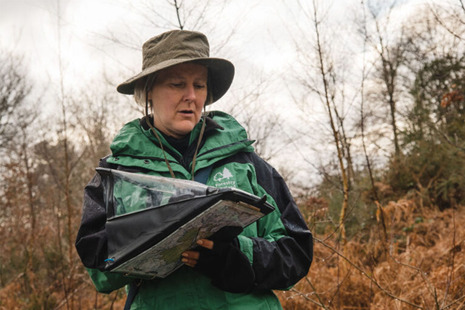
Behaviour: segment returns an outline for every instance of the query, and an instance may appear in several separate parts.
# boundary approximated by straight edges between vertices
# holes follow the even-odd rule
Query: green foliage
[[[375,218],[376,206],[373,201],[372,189],[369,176],[366,170],[354,172],[356,177],[352,180],[350,189],[348,210],[345,221],[345,225],[347,237],[350,238],[356,235],[361,235],[375,223]],[[342,206],[343,198],[342,184],[338,175],[327,176],[319,186],[319,194],[327,203],[328,208],[326,225],[320,227],[319,233],[329,229],[335,230],[338,224]]]
[[[446,144],[436,144],[430,141],[419,141],[414,150],[398,158],[392,160],[386,174],[386,180],[392,187],[397,196],[402,196],[410,193],[420,198],[424,205],[436,205],[443,209],[454,206],[458,203],[463,203],[465,196],[465,154],[456,148]]]
[[[453,141],[456,145],[465,146],[465,140],[465,57],[457,58],[447,54],[445,57],[436,59],[424,65],[416,74],[416,78],[411,93],[414,99],[414,105],[412,109],[409,113],[409,125],[403,136],[405,146],[413,145],[425,139],[435,141],[433,142]]]
[[[414,106],[410,112],[408,125],[402,136],[404,154],[393,158],[390,162],[385,177],[398,197],[410,193],[415,194],[424,205],[436,205],[443,209],[465,202],[465,152],[465,59],[448,56],[425,63],[416,75],[416,79],[411,92],[414,99]]]

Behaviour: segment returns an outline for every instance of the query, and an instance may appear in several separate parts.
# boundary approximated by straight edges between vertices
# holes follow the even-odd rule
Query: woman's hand
[[[190,250],[192,251],[186,251],[182,253],[182,262],[186,265],[190,267],[195,267],[197,263],[200,256],[200,254],[198,251],[194,251]],[[214,242],[210,240],[206,239],[199,239],[197,242],[198,245],[203,247],[209,250],[213,250]]]
[[[242,227],[238,226],[228,226],[222,228],[208,239],[201,239],[197,241],[199,248],[195,250],[182,252],[182,262],[186,265],[194,268],[211,279],[211,283],[222,290],[234,293],[244,293],[252,291],[254,287],[255,274],[249,259],[241,251],[237,235],[242,232]]]

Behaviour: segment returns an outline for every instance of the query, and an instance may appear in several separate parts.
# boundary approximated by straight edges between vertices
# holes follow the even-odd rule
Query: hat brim
[[[182,63],[193,62],[206,66],[208,68],[209,74],[210,85],[212,93],[212,103],[220,99],[227,91],[231,86],[234,76],[235,71],[234,66],[232,63],[225,59],[219,58],[212,58],[207,58],[174,59],[172,59],[147,68],[135,76],[117,86],[117,91],[123,94],[132,95],[134,94],[134,88],[137,81],[162,70]]]

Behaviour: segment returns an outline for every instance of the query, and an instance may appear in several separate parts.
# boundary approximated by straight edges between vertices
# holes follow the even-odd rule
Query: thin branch
[[[311,281],[308,277],[305,277],[306,280],[309,285],[310,285],[314,292],[320,303],[320,307],[325,308],[323,309],[327,309],[327,307],[325,305],[323,301],[317,292],[314,286]]]
[[[456,38],[460,40],[463,40],[461,36],[459,35],[445,24],[437,13],[436,10],[433,9],[431,5],[430,6],[430,10],[432,13],[436,22],[441,26],[448,32]],[[463,9],[463,4],[462,0],[460,0],[462,7]]]
[[[443,299],[442,306],[444,306],[451,284],[453,281],[454,271],[455,257],[456,249],[455,251],[456,243],[456,236],[457,230],[455,218],[455,210],[453,210],[452,213],[453,226],[452,247],[450,253],[451,257],[449,266],[450,270],[449,270],[446,288]]]
[[[320,239],[316,238],[314,238],[315,241],[321,244],[327,248],[331,250],[346,261],[353,267],[358,270],[361,274],[367,278],[374,284],[384,293],[393,299],[397,300],[404,303],[416,308],[420,309],[424,309],[424,307],[415,304],[411,302],[394,295],[379,284],[374,278],[369,276],[365,271],[351,261],[337,250],[331,246],[327,244]]]
[[[465,300],[465,296],[465,295],[464,295],[448,304],[448,305],[445,306],[441,309],[447,309],[454,305],[455,304],[463,300]],[[464,301],[459,308],[458,306],[457,309],[463,309],[462,307],[465,303],[465,301]]]
[[[342,147],[342,143],[339,136],[339,133],[336,127],[331,106],[330,95],[330,87],[327,75],[330,69],[326,68],[327,63],[324,60],[324,53],[320,35],[320,22],[318,18],[317,7],[316,0],[313,0],[313,24],[316,37],[316,47],[315,47],[319,62],[319,71],[324,89],[324,100],[328,115],[336,149],[343,187],[343,199],[339,221],[341,225],[341,236],[343,243],[346,241],[346,234],[344,225],[348,203],[349,195],[348,181],[346,172],[346,168],[343,161]]]
[[[305,294],[299,291],[294,288],[292,288],[291,291],[296,293],[305,299],[315,304],[320,307],[324,307],[325,306],[312,299],[306,296],[308,294]]]
[[[182,31],[184,27],[184,26],[181,20],[180,13],[180,4],[178,7],[177,0],[174,0],[174,6],[176,10],[177,19],[179,24],[179,27]]]
[[[465,6],[463,0],[459,0],[459,1],[461,5],[462,10],[465,12]]]
[[[398,260],[389,253],[388,254],[389,256],[395,263],[400,265],[414,270],[418,272],[421,276],[424,281],[425,282],[428,289],[433,296],[435,296],[435,288],[428,279],[425,275],[425,272],[423,271],[418,267],[404,263]]]

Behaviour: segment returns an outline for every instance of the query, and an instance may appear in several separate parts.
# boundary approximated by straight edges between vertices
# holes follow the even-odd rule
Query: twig
[[[425,282],[427,286],[428,289],[433,296],[435,296],[435,287],[433,286],[425,275],[425,273],[418,267],[404,263],[400,261],[399,261],[389,253],[389,257],[396,263],[400,265],[405,267],[410,268],[417,271],[421,276]]]
[[[87,283],[82,283],[70,293],[67,293],[69,294],[65,296],[65,299],[62,299],[60,303],[54,308],[55,310],[59,309],[65,305],[69,306],[68,305],[70,296],[72,298],[73,296],[81,290],[85,288],[85,284]]]
[[[430,4],[430,10],[432,13],[436,22],[441,26],[448,32],[457,39],[462,40],[462,37],[456,33],[449,27],[443,22],[438,14],[433,8]],[[463,4],[461,0],[462,7],[463,9]]]
[[[296,293],[305,299],[317,305],[317,306],[324,307],[323,305],[312,299],[306,296],[306,294],[303,294],[303,293],[299,291],[294,288],[292,288],[291,291]]]
[[[374,278],[369,276],[365,271],[358,266],[356,265],[346,257],[335,249],[321,240],[317,238],[314,238],[315,241],[318,242],[332,251],[345,260],[352,266],[356,269],[363,275],[371,281],[384,293],[390,297],[394,299],[407,304],[413,307],[420,309],[424,309],[423,307],[415,304],[411,302],[394,295],[388,291],[377,282]]]
[[[306,280],[313,290],[321,305],[320,306],[325,309],[327,309],[324,303],[317,292],[311,281],[308,277],[305,277]]]
[[[452,243],[452,247],[450,253],[450,257],[451,255],[449,266],[450,268],[447,281],[446,289],[444,294],[444,298],[441,306],[444,306],[445,303],[448,295],[451,284],[453,282],[454,272],[455,255],[456,251],[455,252],[456,242],[456,231],[455,210],[453,210],[452,213],[453,228]]]
[[[118,295],[118,290],[117,290],[114,295],[115,295],[113,299],[112,300],[110,307],[111,310],[115,308],[112,307],[114,307],[114,303],[115,303],[117,299],[119,294]]]
[[[176,11],[178,21],[180,29],[181,30],[183,30],[184,26],[181,21],[180,14],[180,6],[178,6],[177,1],[178,0],[174,0],[174,4]]]
[[[334,297],[336,294],[337,292],[338,296],[338,301],[339,309],[341,305],[340,304],[342,299],[340,295],[341,293],[341,289],[340,291],[341,286],[349,277],[351,273],[352,272],[347,272],[342,280],[339,283],[339,273],[340,267],[339,269],[340,264],[338,262],[338,279],[337,290],[333,296]],[[331,302],[333,298],[332,299],[331,297],[330,302],[331,304]]]
[[[453,301],[449,304],[442,308],[443,309],[447,309],[453,305],[459,302],[460,301],[464,300],[464,301],[461,305],[461,306],[456,309],[462,309],[463,304],[464,306],[465,300],[465,295]]]

